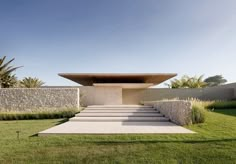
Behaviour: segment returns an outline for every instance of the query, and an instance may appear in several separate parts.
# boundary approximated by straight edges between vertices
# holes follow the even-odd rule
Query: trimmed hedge
[[[46,112],[8,112],[0,113],[0,120],[21,120],[38,119],[49,119],[64,118],[68,118],[72,117],[77,113],[80,111],[76,110],[64,110],[66,111],[62,111]]]

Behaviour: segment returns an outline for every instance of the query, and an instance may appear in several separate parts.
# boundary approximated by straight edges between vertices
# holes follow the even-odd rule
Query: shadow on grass
[[[55,126],[58,125],[59,125],[68,121],[69,121],[69,118],[65,118],[61,120],[56,123]]]
[[[236,138],[231,138],[233,139],[225,139],[209,140],[210,139],[202,140],[185,140],[187,141],[181,140],[174,141],[162,140],[142,140],[124,141],[126,140],[122,141],[121,140],[119,141],[91,141],[87,141],[90,143],[94,143],[99,145],[114,144],[126,144],[143,143],[147,144],[156,143],[187,143],[191,144],[208,143],[213,143],[217,142],[215,143],[226,142],[231,142],[236,141]]]
[[[28,137],[38,137],[38,133],[34,134]]]
[[[65,118],[61,120],[56,122],[57,123],[53,126],[56,126],[66,122],[69,121],[69,118]],[[38,133],[34,134],[28,137],[38,137]]]
[[[236,118],[236,109],[216,109],[212,112],[214,112],[227,115],[231,116],[235,116]]]

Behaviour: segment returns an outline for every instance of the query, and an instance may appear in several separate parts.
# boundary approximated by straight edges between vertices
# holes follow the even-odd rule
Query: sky
[[[78,85],[68,80],[58,76],[58,73],[177,73],[179,79],[182,75],[197,76],[204,75],[204,78],[220,74],[227,79],[229,83],[236,81],[236,0],[230,0],[144,0],[28,0],[0,0],[0,57],[7,56],[7,59],[15,58],[13,65],[18,66],[24,66],[15,72],[16,76],[20,79],[30,76],[39,78],[45,82],[45,85]],[[162,83],[161,87],[165,87]]]

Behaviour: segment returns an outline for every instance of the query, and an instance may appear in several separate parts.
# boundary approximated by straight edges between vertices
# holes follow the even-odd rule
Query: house
[[[134,104],[138,104],[141,100],[143,93],[147,91],[147,88],[153,87],[177,75],[178,74],[172,73],[61,73],[58,75],[82,85],[80,88],[81,98],[82,103],[86,106],[89,105],[109,105]],[[155,97],[152,99],[155,100]]]

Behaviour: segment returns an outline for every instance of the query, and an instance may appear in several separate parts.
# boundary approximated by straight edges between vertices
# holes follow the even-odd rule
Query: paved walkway
[[[194,133],[194,132],[170,122],[168,118],[166,118],[156,110],[151,107],[145,106],[134,105],[130,106],[125,105],[121,106],[90,106],[72,118],[67,122],[51,128],[46,130],[39,133],[40,136],[47,135],[70,134],[140,134],[144,133],[155,134],[186,133]]]

